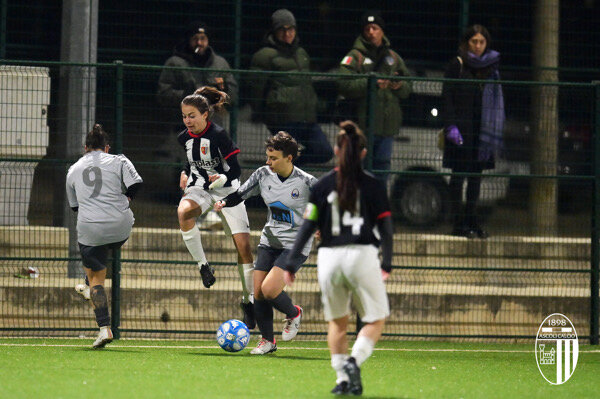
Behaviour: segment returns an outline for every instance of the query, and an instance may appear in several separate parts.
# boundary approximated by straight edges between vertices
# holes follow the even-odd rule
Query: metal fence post
[[[241,66],[241,36],[242,0],[235,0],[235,18],[234,41],[234,69],[239,70]],[[237,101],[233,104],[230,115],[230,123],[229,131],[231,139],[237,144],[237,130],[239,114],[239,109],[240,99],[239,95],[240,81],[240,73],[234,73],[234,77],[238,83],[238,92]]]
[[[367,131],[367,160],[366,169],[372,172],[373,166],[373,157],[375,121],[376,84],[376,77],[374,73],[370,73],[367,82],[367,119],[366,123]]]
[[[120,283],[121,261],[121,249],[113,250],[112,271],[111,301],[111,330],[115,339],[120,339],[120,332],[119,328],[120,324],[120,304],[121,300]]]
[[[120,154],[123,152],[123,82],[123,61],[121,60],[114,61],[115,67],[115,153]]]
[[[0,7],[0,59],[4,59],[6,56],[6,47],[7,41],[6,37],[7,33],[6,26],[7,15],[7,11],[8,5],[7,7],[8,0],[1,0]]]
[[[115,339],[120,339],[120,311],[121,293],[120,289],[121,257],[121,249],[113,250],[112,271],[111,306],[111,329]],[[123,60],[114,60],[115,68],[115,153],[119,154],[123,153]]]
[[[462,37],[463,32],[465,31],[468,26],[469,16],[469,9],[470,1],[468,0],[461,0],[460,4],[459,21],[459,32],[458,39],[460,40]]]
[[[594,135],[593,133],[594,147],[593,157],[594,163],[594,186],[593,191],[592,214],[591,251],[590,296],[590,343],[594,345],[599,345],[599,319],[598,315],[599,309],[599,285],[600,237],[600,81],[595,81],[593,86],[594,92]]]

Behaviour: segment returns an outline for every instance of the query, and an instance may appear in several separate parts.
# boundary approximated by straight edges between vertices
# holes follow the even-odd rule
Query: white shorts
[[[184,194],[180,202],[184,200],[190,200],[199,205],[203,213],[207,212],[213,208],[214,203],[224,198],[231,193],[237,191],[237,187],[225,187],[218,189],[208,191],[201,187],[194,186],[185,188]],[[223,222],[224,230],[227,235],[232,235],[240,233],[250,233],[249,222],[244,202],[232,207],[224,207],[221,212],[217,212]]]
[[[349,315],[351,300],[362,321],[368,323],[386,318],[389,314],[389,303],[382,276],[378,254],[378,249],[372,245],[348,245],[336,247],[321,247],[318,251],[318,279],[322,294],[322,300],[324,307],[325,320],[329,321]]]

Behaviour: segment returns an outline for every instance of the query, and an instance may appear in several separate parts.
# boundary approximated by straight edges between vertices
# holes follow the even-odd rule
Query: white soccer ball
[[[246,347],[250,339],[250,332],[246,325],[241,320],[232,319],[223,323],[219,328],[216,335],[217,342],[225,351],[232,352],[240,351]]]

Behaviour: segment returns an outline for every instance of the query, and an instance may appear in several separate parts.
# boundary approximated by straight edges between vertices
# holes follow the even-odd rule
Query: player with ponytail
[[[203,250],[200,231],[196,225],[196,219],[213,208],[214,203],[237,191],[240,186],[239,178],[242,171],[236,156],[240,151],[229,137],[225,129],[210,120],[211,115],[224,107],[228,100],[227,94],[212,87],[200,87],[192,94],[185,97],[181,103],[182,117],[186,128],[178,136],[179,143],[184,147],[188,160],[187,164],[180,177],[180,188],[185,191],[178,207],[178,219],[183,239],[192,257],[198,264],[203,284],[207,289],[215,283],[214,269],[210,266]],[[242,202],[233,207],[227,208],[219,213],[227,236],[231,235],[238,254],[238,270],[242,284],[243,295],[241,304],[244,311],[244,320],[250,329],[255,327],[253,312],[253,260],[250,246],[249,223],[245,206]]]
[[[318,253],[318,278],[321,289],[325,318],[329,321],[328,342],[331,355],[331,364],[336,373],[336,385],[331,392],[335,394],[347,394],[360,395],[362,391],[360,367],[370,356],[383,331],[385,319],[389,314],[389,306],[384,281],[391,271],[393,232],[391,213],[384,185],[362,168],[362,161],[366,155],[366,139],[356,124],[347,120],[341,123],[334,150],[337,158],[337,168],[322,177],[314,186],[304,214],[304,221],[292,249],[287,266],[286,283],[291,284],[294,279],[293,258],[298,255],[306,242],[318,227],[321,235],[321,242]],[[349,357],[346,333],[349,321],[351,297],[364,325],[359,332]],[[381,245],[382,259],[381,263],[378,254]]]

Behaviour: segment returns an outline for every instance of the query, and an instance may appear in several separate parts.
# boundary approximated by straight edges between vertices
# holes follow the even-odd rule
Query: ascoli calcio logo
[[[579,348],[577,334],[574,326],[571,322],[565,315],[559,313],[555,313],[546,317],[540,326],[536,337],[535,350],[536,361],[540,372],[545,379],[551,384],[558,385],[565,383],[574,373],[578,360]]]

